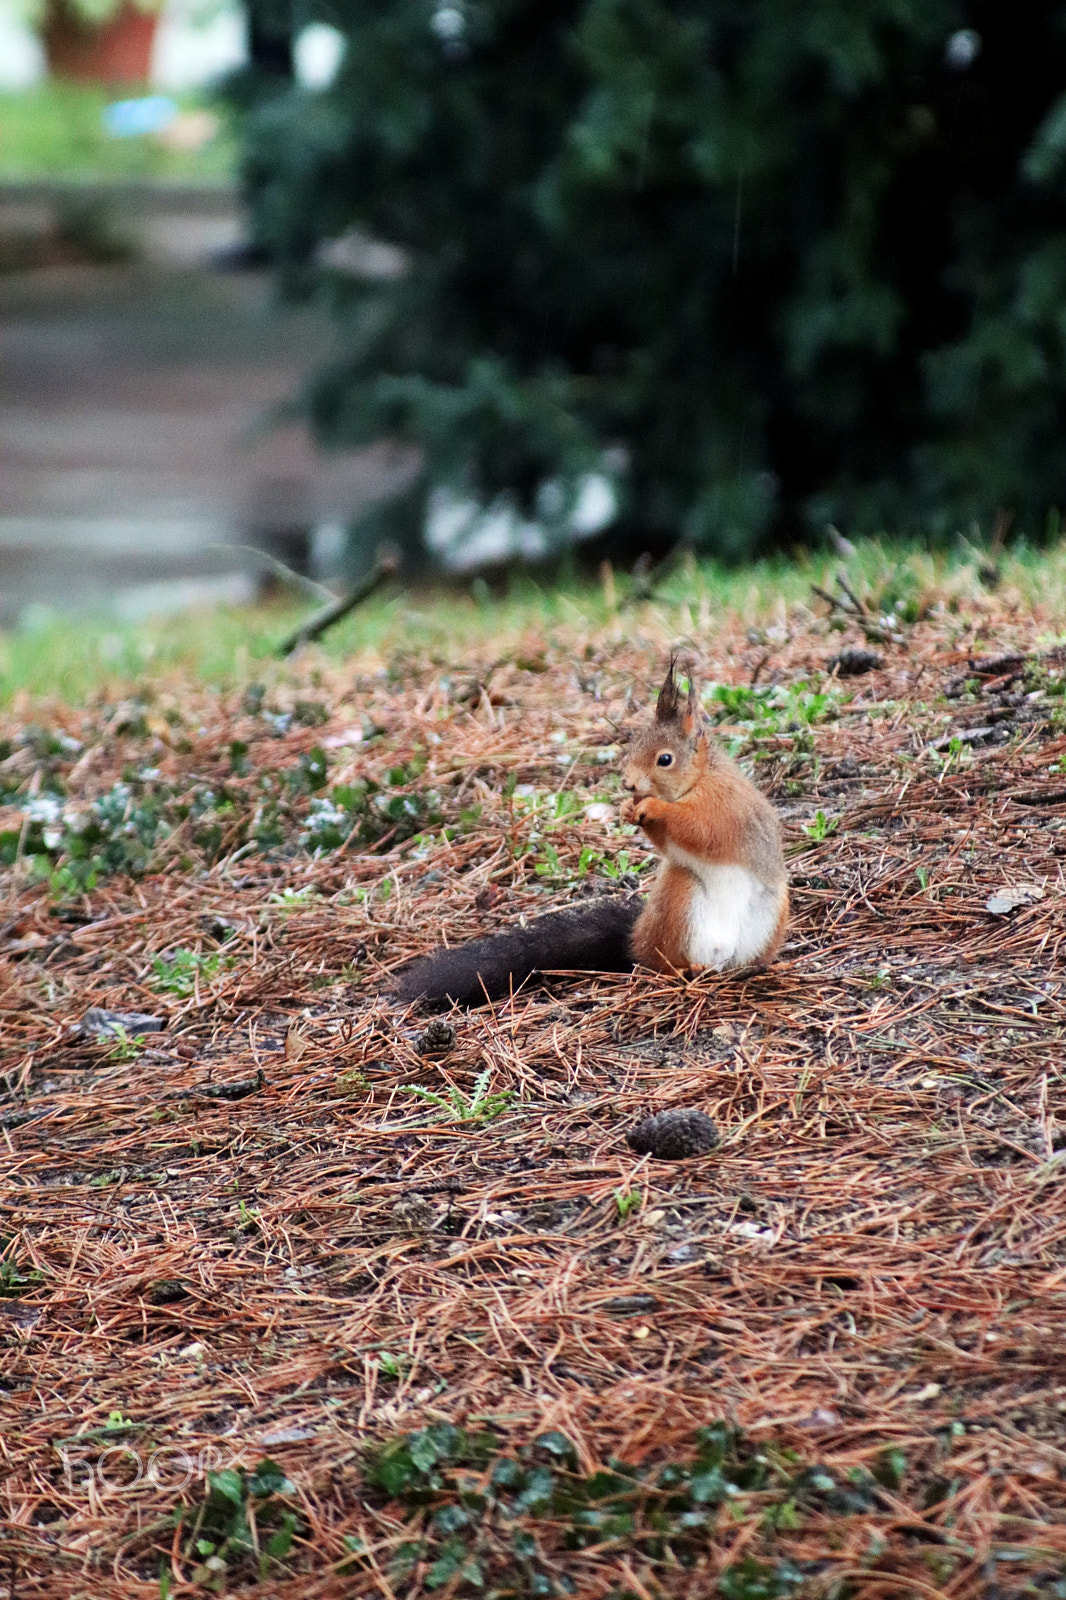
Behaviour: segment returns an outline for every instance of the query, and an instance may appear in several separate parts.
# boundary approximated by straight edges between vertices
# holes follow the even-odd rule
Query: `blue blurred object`
[[[118,138],[136,137],[158,132],[173,122],[179,113],[179,106],[167,96],[154,95],[146,97],[119,101],[106,107],[103,113],[103,122],[105,129],[110,136]]]

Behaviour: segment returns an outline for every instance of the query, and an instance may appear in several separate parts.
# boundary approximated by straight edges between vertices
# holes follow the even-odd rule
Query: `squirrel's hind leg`
[[[688,930],[693,879],[685,869],[666,862],[651,889],[647,902],[634,927],[631,939],[631,950],[635,961],[656,971],[671,972],[685,971],[691,965],[688,954]]]
[[[763,970],[770,966],[784,941],[788,929],[790,908],[787,887],[783,893],[779,915],[769,942],[753,964],[755,970]]]

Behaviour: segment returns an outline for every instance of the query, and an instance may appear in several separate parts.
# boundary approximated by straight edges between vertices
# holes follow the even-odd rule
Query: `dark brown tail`
[[[453,1002],[466,1006],[478,1006],[488,1000],[505,997],[532,977],[549,972],[580,971],[627,972],[634,964],[630,949],[630,935],[644,903],[638,894],[604,896],[538,917],[525,926],[519,926],[452,948],[441,948],[407,966],[398,975],[393,991],[400,1000],[438,1006]]]

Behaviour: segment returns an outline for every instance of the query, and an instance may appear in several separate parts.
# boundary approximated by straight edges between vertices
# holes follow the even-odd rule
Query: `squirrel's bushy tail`
[[[412,963],[398,974],[393,991],[400,1000],[411,1003],[476,1005],[507,995],[537,973],[571,971],[628,971],[634,964],[630,949],[630,935],[644,903],[638,894],[605,896],[543,915],[526,924],[452,948],[442,948]]]

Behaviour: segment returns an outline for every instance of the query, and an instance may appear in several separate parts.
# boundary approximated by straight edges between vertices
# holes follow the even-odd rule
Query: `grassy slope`
[[[52,696],[74,705],[97,693],[181,671],[223,687],[235,686],[254,677],[282,678],[287,668],[273,661],[273,647],[314,605],[303,600],[231,612],[217,611],[134,625],[118,625],[113,619],[88,617],[73,628],[64,620],[0,636],[0,706],[16,695]],[[600,583],[571,581],[554,588],[540,585],[532,576],[513,579],[504,598],[490,599],[485,589],[413,592],[373,600],[325,637],[318,653],[332,662],[363,656],[386,660],[398,651],[418,650],[447,662],[462,661],[465,652],[497,637],[505,645],[529,631],[596,629],[609,624],[614,612]],[[799,563],[776,559],[729,570],[708,562],[671,580],[655,598],[667,628],[712,637],[726,617],[738,614],[753,623],[784,622],[788,608],[800,603],[825,608],[812,594],[811,583],[830,587],[841,560],[823,556]],[[967,549],[948,555],[867,541],[847,565],[869,592],[911,611],[932,594],[945,606],[990,594],[979,573],[986,559]],[[1066,626],[1066,546],[1038,552],[1019,550],[1000,559],[1000,594],[1007,604],[1034,610],[1048,635]],[[618,580],[617,597],[626,596],[626,579]]]

